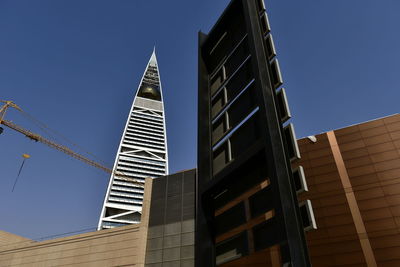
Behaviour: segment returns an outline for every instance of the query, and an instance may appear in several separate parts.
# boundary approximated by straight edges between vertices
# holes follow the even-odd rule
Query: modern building
[[[110,180],[104,201],[98,225],[98,229],[112,228],[140,222],[143,200],[144,189],[143,185],[146,177],[156,178],[168,174],[168,160],[166,130],[163,98],[160,78],[156,55],[154,50],[143,75],[132,104],[119,146]]]
[[[266,11],[263,0],[232,0],[208,34],[199,33],[199,67],[198,110],[198,164],[196,226],[196,267],[231,266],[257,266],[250,260],[233,265],[229,262],[247,255],[258,255],[260,251],[265,251],[279,259],[280,266],[288,266],[305,267],[310,265],[302,222],[301,213],[297,200],[292,174],[291,161],[300,157],[292,123],[288,122],[290,114],[282,84],[282,79]],[[306,210],[312,206],[306,205]]]

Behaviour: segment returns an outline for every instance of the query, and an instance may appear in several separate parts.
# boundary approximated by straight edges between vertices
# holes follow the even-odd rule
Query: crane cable
[[[23,167],[26,160],[26,159],[30,158],[30,155],[26,154],[24,154],[22,155],[24,159],[23,160],[19,170],[13,186],[12,191],[13,192],[17,183],[19,177],[21,173]]]
[[[57,131],[54,130],[49,127],[44,123],[34,117],[28,113],[22,110],[20,110],[21,114],[26,118],[31,121],[35,124],[43,131],[53,138],[57,140],[57,136],[61,138],[66,142],[73,146],[84,153],[91,156],[104,165],[111,165],[106,162],[100,159],[99,157],[92,153],[88,151],[84,148],[73,142],[69,139]]]
[[[84,148],[73,142],[66,137],[60,133],[49,127],[44,123],[37,119],[33,116],[26,112],[21,109],[19,110],[21,114],[26,118],[31,121],[35,124],[46,133],[50,136],[55,139],[58,139],[57,135],[65,141],[71,145],[77,148],[87,154],[91,156],[104,165],[108,166],[109,164],[105,162],[95,155],[84,149]],[[135,179],[130,177],[125,173],[121,171],[112,171],[112,169],[110,173],[111,173],[113,177],[116,175],[120,177],[120,179],[122,179],[129,182],[133,182],[135,183],[140,182]],[[91,164],[89,165],[96,166],[92,164]]]

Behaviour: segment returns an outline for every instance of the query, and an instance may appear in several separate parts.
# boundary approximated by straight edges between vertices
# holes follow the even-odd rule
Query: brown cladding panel
[[[378,219],[374,218],[374,220],[371,220],[365,221],[365,225],[367,232],[378,232],[382,230],[384,230],[397,229],[398,227],[395,222],[394,218],[392,216],[388,218]]]
[[[343,159],[346,161],[346,160],[353,159],[361,157],[368,156],[369,154],[367,148],[363,147],[362,148],[354,149],[346,151],[341,151]]]
[[[354,188],[359,188],[360,186],[360,189],[366,185],[372,184],[379,183],[378,173],[369,173],[364,175],[353,177],[349,177],[352,184]]]
[[[340,144],[339,140],[342,136],[351,134],[359,131],[360,130],[356,127],[353,126],[344,128],[336,130],[335,129],[335,134],[338,139],[339,144]]]
[[[396,227],[397,218],[392,217],[400,211],[397,207],[400,203],[399,188],[390,180],[400,178],[400,174],[395,166],[399,166],[398,155],[398,144],[389,138],[398,137],[396,132],[386,132],[383,121],[379,121],[360,127],[354,126],[337,131],[337,137],[341,152],[345,161],[350,180],[363,218],[366,222],[366,228],[374,230],[372,244],[380,237],[378,231],[382,229]],[[349,226],[337,227],[346,220],[327,220],[326,213],[347,212],[339,205],[330,208],[329,205],[338,204],[346,200],[336,195],[340,195],[340,190],[335,190],[330,196],[329,192],[322,193],[320,187],[323,181],[335,181],[334,173],[322,175],[314,175],[322,172],[321,168],[315,172],[313,166],[318,166],[318,161],[323,161],[319,156],[330,153],[325,151],[318,151],[319,155],[309,154],[309,146],[313,145],[305,139],[299,141],[301,152],[307,151],[307,160],[317,159],[317,162],[307,163],[306,173],[311,176],[306,179],[314,184],[309,191],[301,195],[300,199],[308,198],[313,199],[315,216],[324,222],[317,222],[319,229],[308,234],[310,244],[321,242],[322,238],[334,233],[339,234],[346,234]],[[347,265],[352,262],[356,265],[357,260],[343,254],[334,258],[336,265],[342,263]],[[328,266],[327,262],[323,263],[323,259],[315,256],[314,251],[319,247],[311,245],[310,252],[315,266]],[[395,266],[393,259],[386,255],[379,265]],[[386,118],[385,121],[398,122],[398,119]],[[387,185],[381,185],[381,181],[387,181]],[[327,227],[331,227],[329,232],[323,230]],[[361,249],[358,254],[364,258]],[[392,233],[388,229],[382,233]],[[333,240],[332,236],[324,240]],[[326,211],[322,208],[326,204]],[[397,250],[393,253],[386,253],[395,255]],[[302,165],[300,161],[296,166]],[[347,222],[352,218],[347,217]],[[391,129],[397,129],[393,125]],[[324,216],[320,216],[321,212]]]
[[[356,132],[352,132],[352,133],[340,136],[337,135],[337,140],[339,145],[342,145],[346,143],[349,143],[363,139],[362,138],[362,136],[360,132],[358,131],[354,131]]]
[[[399,155],[396,159],[388,160],[383,162],[375,163],[374,165],[377,172],[382,172],[384,171],[396,169],[399,170],[400,162],[400,158]]]
[[[394,123],[386,124],[386,126],[389,132],[396,132],[400,131],[400,122],[396,122]]]
[[[384,192],[381,187],[373,186],[373,187],[368,189],[362,190],[355,190],[356,194],[356,199],[359,201],[377,198],[384,197]]]
[[[382,119],[378,119],[376,120],[370,121],[353,126],[350,127],[358,127],[358,129],[363,130],[372,129],[380,126],[384,126],[384,120]]]
[[[313,176],[314,180],[315,180],[315,184],[321,184],[329,182],[340,182],[338,173],[336,171],[328,173]],[[304,166],[303,164],[302,166]],[[307,178],[307,175],[306,176]]]
[[[330,164],[334,163],[334,161],[331,155],[326,155],[328,156],[324,156],[317,158],[316,158],[310,161],[310,166],[314,168]]]
[[[400,118],[399,114],[394,114],[396,115],[389,116],[382,119],[384,120],[385,124],[389,124],[397,122],[400,122]]]
[[[320,193],[327,193],[334,192],[338,191],[339,194],[342,190],[342,186],[340,182],[336,181],[331,181],[333,182],[329,182],[321,183],[319,184],[314,187],[314,191]]]
[[[352,168],[351,169],[347,169],[347,173],[348,173],[350,179],[353,177],[361,176],[362,175],[366,175],[372,173],[376,172],[375,171],[374,167],[371,165],[364,165],[364,166]]]
[[[313,266],[341,266],[336,262],[339,257],[344,257],[343,260],[356,264],[364,264],[361,247],[354,224],[337,168],[326,134],[316,135],[318,141],[314,144],[306,138],[299,141],[302,158],[296,162],[296,166],[299,165],[303,166],[309,191],[299,195],[299,200],[310,199],[313,205],[314,214],[318,229],[313,231],[307,232],[307,240]],[[357,149],[365,144],[356,145],[348,143],[346,145],[350,155],[355,148]],[[353,130],[348,132],[343,130],[344,135],[354,134]],[[307,161],[303,158],[304,153],[303,150],[307,151]],[[350,138],[358,141],[359,136]]]
[[[396,247],[389,247],[378,249],[377,249],[374,251],[377,259],[379,261],[385,261],[396,260],[400,260],[400,247],[398,246],[394,246]]]
[[[391,132],[390,135],[391,139],[392,137],[392,140],[396,140],[400,139],[400,131],[395,131],[397,132]]]
[[[319,158],[323,156],[332,155],[332,153],[330,149],[329,148],[326,148],[317,150],[313,151],[310,151],[308,154],[308,158],[309,160],[313,160]],[[300,153],[302,153],[301,150]]]
[[[362,138],[368,138],[378,136],[380,136],[386,133],[387,133],[387,129],[385,125],[383,124],[383,125],[378,127],[367,129],[363,129],[365,130],[360,129],[360,131]]]
[[[345,164],[347,169],[351,169],[352,168],[371,165],[372,162],[370,156],[368,155],[366,156],[360,157],[352,159],[346,160]]]
[[[342,153],[353,150],[358,149],[364,148],[365,146],[365,144],[363,140],[358,140],[353,142],[347,143],[340,145],[340,149],[341,153]]]
[[[392,266],[400,257],[400,247],[390,235],[396,233],[396,237],[398,238],[399,225],[395,216],[400,212],[399,206],[400,202],[400,186],[396,183],[400,182],[400,157],[391,135],[396,134],[397,124],[400,118],[399,114],[390,117],[373,121],[350,127],[359,129],[352,131],[354,136],[359,132],[363,138],[358,141],[359,147],[363,141],[364,146],[359,158],[353,158],[348,156],[347,151],[343,152],[341,144],[340,146],[348,173],[367,233],[378,265],[381,266]],[[338,136],[339,144],[342,136]]]
[[[382,172],[377,173],[378,176],[381,181],[387,181],[396,179],[400,179],[400,168],[395,168]]]
[[[379,153],[391,150],[393,150],[393,144],[390,140],[390,142],[378,144],[379,145],[371,145],[367,147],[367,149],[368,153],[372,155],[376,153]]]
[[[315,143],[311,143],[311,144],[307,146],[307,152],[310,153],[314,151],[322,149],[326,149],[329,148],[329,143],[327,139],[321,136],[319,137],[317,137],[317,142]]]
[[[368,146],[390,142],[392,140],[390,134],[391,133],[385,133],[383,134],[367,138],[364,138],[363,141],[364,142],[366,146]]]

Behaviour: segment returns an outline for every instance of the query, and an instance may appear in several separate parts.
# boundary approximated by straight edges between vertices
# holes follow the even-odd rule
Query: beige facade
[[[17,244],[28,243],[32,242],[32,240],[10,233],[4,231],[0,231],[0,250],[1,250],[5,247],[12,246]]]
[[[121,266],[144,266],[144,257],[146,246],[147,230],[149,211],[149,201],[151,197],[151,193],[152,179],[146,180],[145,195],[143,206],[142,222],[139,224],[126,226],[113,229],[98,231],[40,242],[38,242],[4,232],[0,232],[0,267],[15,267],[19,266],[30,267],[36,266],[40,267],[49,266],[94,266],[98,267]]]

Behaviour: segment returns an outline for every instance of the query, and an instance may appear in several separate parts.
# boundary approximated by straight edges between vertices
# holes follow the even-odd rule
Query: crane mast
[[[7,126],[7,127],[16,131],[37,142],[40,142],[50,147],[60,151],[66,154],[87,164],[97,168],[106,172],[110,174],[114,174],[123,179],[133,183],[142,185],[145,183],[132,178],[121,172],[115,172],[110,168],[106,167],[101,164],[94,161],[80,154],[75,152],[69,148],[65,146],[56,143],[43,137],[40,135],[27,130],[20,126],[10,121],[4,119],[5,114],[8,108],[12,107],[22,112],[21,108],[11,101],[0,100],[0,102],[6,103],[0,108],[0,124]],[[0,126],[0,135],[3,130]]]

